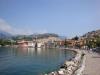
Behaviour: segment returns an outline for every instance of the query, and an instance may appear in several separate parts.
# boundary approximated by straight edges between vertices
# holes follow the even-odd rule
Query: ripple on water
[[[47,73],[58,69],[60,66],[61,65],[63,64],[65,60],[68,60],[74,57],[75,55],[75,53],[71,51],[67,50],[53,49],[36,49],[36,50],[33,48],[28,48],[22,49],[24,48],[1,48],[0,51],[0,75],[32,75],[30,74],[35,75],[39,75],[43,73]]]

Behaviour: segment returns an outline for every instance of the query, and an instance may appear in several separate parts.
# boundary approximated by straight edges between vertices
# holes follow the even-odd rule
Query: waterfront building
[[[31,41],[27,41],[28,45],[28,47],[35,47],[35,42]]]
[[[28,46],[28,42],[24,40],[18,40],[17,43],[19,47],[27,47]]]

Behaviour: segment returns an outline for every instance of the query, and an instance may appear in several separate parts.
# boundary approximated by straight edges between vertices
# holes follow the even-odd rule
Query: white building
[[[34,41],[28,41],[28,47],[35,47],[35,43],[32,42]]]

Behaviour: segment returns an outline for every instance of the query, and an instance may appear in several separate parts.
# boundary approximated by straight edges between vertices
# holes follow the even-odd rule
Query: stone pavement
[[[83,70],[83,75],[100,75],[100,54],[98,54],[94,52],[92,52],[84,51],[86,55],[84,56],[86,56],[85,67],[84,72]]]

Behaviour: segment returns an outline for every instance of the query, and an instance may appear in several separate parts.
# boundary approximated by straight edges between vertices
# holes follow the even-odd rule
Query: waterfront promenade
[[[83,70],[83,75],[100,75],[100,54],[94,53],[96,52],[91,52],[85,51],[86,56],[85,54],[86,57],[85,66],[84,72]]]

